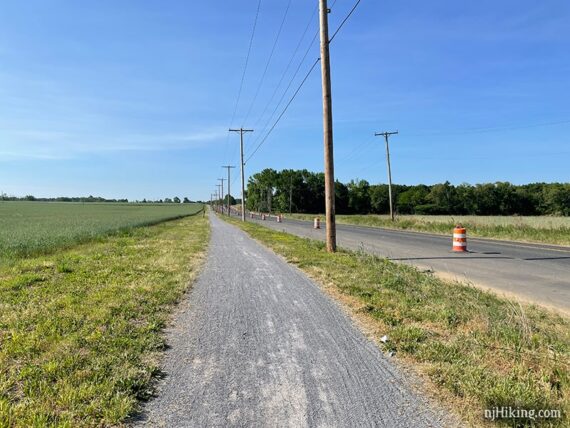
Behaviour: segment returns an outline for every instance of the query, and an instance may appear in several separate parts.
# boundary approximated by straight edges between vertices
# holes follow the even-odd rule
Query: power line
[[[470,128],[461,130],[447,131],[428,131],[416,133],[404,134],[407,136],[437,136],[458,135],[473,134],[495,132],[541,127],[569,124],[570,120],[564,120],[562,121],[557,121],[525,125],[515,126],[492,127]]]
[[[319,57],[313,64],[307,73],[297,89],[283,110],[266,135],[256,147],[253,152],[249,155],[245,162],[246,163],[251,159],[267,139],[276,126],[279,122],[293,101],[308,78],[320,60]]]
[[[255,33],[257,25],[262,0],[259,0],[258,2],[254,20],[250,38],[247,52],[243,70],[241,78],[240,84],[236,101],[230,122],[230,127],[233,125],[241,97],[242,92],[251,52]],[[226,155],[227,153],[227,144],[229,140],[229,132],[227,135],[225,147],[226,147]]]
[[[337,29],[329,40],[329,45],[350,17],[357,7],[360,4],[361,0],[357,0],[357,1],[350,11],[341,23]],[[334,7],[334,2],[333,5]]]
[[[241,96],[242,92],[248,65],[254,38],[256,28],[259,15],[260,7],[263,0],[259,0],[257,7],[253,26],[251,34],[247,53],[242,75],[238,92],[238,94],[231,121],[230,126],[233,124]]]
[[[359,169],[356,173],[356,175],[357,177],[362,174],[366,173],[372,169],[373,168],[377,169],[378,167],[378,162],[375,158],[374,160],[365,166]]]
[[[247,121],[259,94],[260,90],[263,85],[270,64],[272,59],[286,20],[290,7],[292,0],[289,0],[286,7],[276,36],[268,58],[265,67],[253,98],[248,109],[243,122],[244,123]]]
[[[372,138],[370,138],[365,140],[353,148],[353,150],[343,157],[342,157],[338,160],[345,161],[352,160],[356,159],[360,155],[367,152],[363,150],[361,150],[375,140]]]
[[[260,135],[254,143],[255,144],[260,140],[280,106],[306,58],[311,48],[315,42],[320,32],[316,31],[300,62],[292,76],[287,86],[268,119],[262,129]],[[318,9],[318,7],[314,9],[309,21],[294,51],[286,68],[274,90],[260,117],[256,122],[256,126],[266,113],[267,109],[273,100],[284,79],[286,74],[289,69],[310,26]],[[334,0],[331,6],[331,9],[336,4],[337,0]]]
[[[313,64],[282,111],[269,130],[257,145],[252,153],[248,157],[245,162],[247,163],[265,142],[285,113],[316,66],[320,60],[320,56]],[[263,135],[267,126],[280,104],[297,74],[304,61],[318,34],[318,31],[312,40],[295,73],[290,81],[288,86],[266,125],[263,130],[259,138]],[[361,1],[362,0],[358,0],[352,8],[329,40],[329,45],[332,41],[332,40],[338,33],[353,13]],[[334,1],[331,7],[336,3],[336,0]]]
[[[257,126],[264,116],[276,95],[288,72],[307,33],[312,23],[318,8],[315,8],[294,50],[292,55],[275,88],[269,100],[266,104],[261,114],[255,123],[255,128]]]
[[[254,143],[255,144],[262,138],[267,129],[269,125],[272,121],[280,106],[288,92],[291,86],[298,74],[304,62],[318,35],[316,32],[312,40],[295,71],[277,104],[263,127],[260,135]]]

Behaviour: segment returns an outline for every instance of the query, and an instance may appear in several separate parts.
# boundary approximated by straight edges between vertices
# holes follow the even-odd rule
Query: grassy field
[[[341,251],[335,254],[327,254],[322,243],[275,231],[253,223],[242,223],[233,219],[231,221],[312,276],[334,297],[344,303],[386,352],[395,352],[397,360],[421,374],[428,388],[450,408],[456,409],[464,419],[467,426],[497,426],[483,420],[484,409],[505,406],[527,409],[560,409],[564,419],[501,421],[498,426],[569,426],[570,398],[570,320],[537,307],[517,304],[484,291],[463,284],[446,282],[410,267],[361,253]],[[385,344],[378,341],[384,334],[389,338]]]
[[[51,253],[56,249],[71,247],[76,244],[135,227],[154,224],[165,220],[178,218],[198,212],[204,207],[200,204],[136,204],[102,203],[12,202],[0,202],[0,260]]]
[[[96,235],[82,221],[73,219],[78,215],[88,216],[88,222],[99,234],[126,227],[123,233],[102,237],[93,242],[46,255],[16,259],[0,267],[0,427],[109,426],[120,424],[137,409],[139,399],[147,397],[154,377],[159,373],[158,358],[164,347],[162,331],[171,308],[182,296],[201,265],[209,234],[207,219],[197,215],[148,227],[132,228],[133,225],[185,214],[200,207],[173,207],[89,206],[88,210],[80,205],[17,205],[3,207],[3,223],[7,223],[6,212],[21,213],[24,218],[16,221],[21,228],[37,219],[36,229],[43,233],[45,241],[50,247],[77,242],[78,238]],[[20,239],[26,249],[23,253],[41,250],[37,241]],[[69,236],[51,229],[71,225]],[[63,218],[55,221],[48,216],[62,213]],[[7,233],[2,230],[4,242]]]
[[[402,229],[450,235],[455,225],[460,223],[467,228],[468,236],[491,238],[562,245],[570,245],[570,217],[521,217],[513,216],[509,217],[501,216],[445,216],[405,215],[397,216],[395,222],[391,221],[388,215],[337,215],[337,222],[339,223],[398,229]],[[312,220],[317,214],[288,214],[284,216],[304,220]],[[325,215],[320,215],[322,220]]]

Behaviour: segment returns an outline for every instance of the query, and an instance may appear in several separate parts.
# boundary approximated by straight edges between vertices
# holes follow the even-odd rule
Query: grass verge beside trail
[[[558,245],[570,245],[570,217],[557,217],[477,216],[450,216],[406,215],[398,216],[393,223],[387,215],[336,215],[337,224],[338,223],[393,229],[408,230],[441,234],[451,236],[454,226],[459,223],[466,227],[468,236],[528,242],[542,243]],[[312,214],[286,214],[285,217],[312,221],[316,215]],[[320,215],[321,220],[325,215]]]
[[[158,358],[164,346],[162,331],[172,306],[181,298],[201,264],[208,240],[209,230],[207,219],[198,215],[179,220],[134,229],[65,251],[42,257],[20,260],[0,269],[0,427],[59,426],[107,426],[119,424],[137,408],[137,400],[148,396],[152,378],[158,373]]]
[[[460,413],[469,425],[485,425],[484,409],[506,406],[522,409],[560,409],[564,418],[533,421],[529,419],[503,420],[504,426],[567,426],[570,409],[570,320],[534,306],[520,305],[492,294],[460,283],[446,282],[411,267],[362,253],[343,251],[333,254],[326,253],[323,243],[280,232],[252,223],[242,223],[233,219],[229,220],[306,272],[323,285],[328,292],[349,306],[356,317],[367,325],[377,339],[386,334],[390,338],[386,344],[381,344],[385,351],[395,351],[397,357],[427,377],[432,388],[448,405]]]

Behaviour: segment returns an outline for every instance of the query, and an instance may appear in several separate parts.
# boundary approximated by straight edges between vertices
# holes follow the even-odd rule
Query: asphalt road
[[[381,351],[356,328],[338,305],[329,298],[300,271],[254,241],[239,229],[211,216],[212,232],[208,258],[204,270],[180,308],[173,327],[168,332],[168,347],[164,363],[165,379],[160,383],[157,397],[148,403],[143,414],[135,424],[156,427],[209,427],[213,426],[276,427],[424,427],[449,426],[450,417],[429,405],[409,384],[406,378]]]
[[[431,234],[341,224],[337,224],[337,242],[340,247],[356,250],[360,249],[395,261],[412,264],[423,269],[428,269],[448,278],[456,279],[496,290],[501,294],[517,297],[524,301],[533,302],[570,313],[570,248],[536,244],[530,244],[484,239],[468,238],[468,253],[451,253],[451,230],[449,237]],[[285,218],[282,223],[277,223],[274,218],[270,220],[254,220],[259,223],[274,229],[310,238],[325,240],[325,229],[316,230],[311,227],[313,223]]]

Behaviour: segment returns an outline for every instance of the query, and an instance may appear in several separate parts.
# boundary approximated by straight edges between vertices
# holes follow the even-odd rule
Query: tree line
[[[55,197],[51,198],[45,197],[36,197],[32,195],[27,195],[23,197],[19,197],[5,194],[6,193],[0,193],[0,201],[29,201],[52,202],[73,202],[90,203],[94,202],[117,203],[129,203],[129,199],[109,199],[90,195],[86,197]],[[185,197],[181,200],[177,195],[173,198],[168,198],[153,200],[146,200],[148,199],[130,201],[134,203],[194,203],[187,197]]]
[[[506,182],[454,185],[447,182],[433,185],[392,185],[395,212],[399,214],[452,215],[570,215],[570,183],[534,183],[522,185],[516,185]],[[247,189],[247,209],[255,211],[313,213],[324,213],[324,173],[317,173],[306,170],[281,170],[265,169],[249,178]],[[347,183],[335,182],[336,210],[337,214],[387,214],[389,210],[388,184],[371,184],[365,180],[352,180]]]

